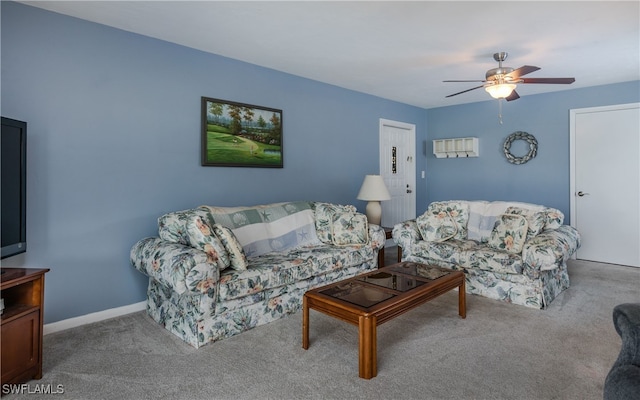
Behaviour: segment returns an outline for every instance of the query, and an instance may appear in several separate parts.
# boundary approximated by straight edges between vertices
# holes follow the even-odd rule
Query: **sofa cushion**
[[[248,269],[243,271],[226,270],[222,273],[219,282],[219,295],[220,301],[225,301],[255,294],[264,290],[273,289],[335,271],[345,270],[350,267],[362,264],[373,259],[373,251],[370,246],[346,246],[338,248],[331,245],[318,245],[298,248],[284,252],[276,252],[248,259]]]
[[[429,261],[444,262],[453,265],[463,265],[466,261],[467,251],[473,249],[477,246],[476,242],[467,240],[463,241],[451,239],[444,242],[440,242],[420,241],[411,247],[412,256],[415,256]]]
[[[453,237],[454,239],[463,240],[467,240],[467,225],[469,217],[469,209],[468,202],[464,201],[445,201],[443,202],[434,202],[429,205],[425,214],[436,215],[444,215],[448,214],[455,223],[456,225],[456,232]]]
[[[242,271],[247,269],[247,259],[242,247],[231,229],[219,224],[214,224],[213,227],[215,233],[221,241],[230,258],[230,266],[235,270]]]
[[[505,214],[515,214],[524,216],[526,218],[528,225],[527,235],[526,239],[527,241],[539,234],[544,228],[546,223],[547,217],[546,213],[541,211],[528,210],[520,207],[511,206],[506,209]]]
[[[416,218],[416,224],[421,235],[424,240],[432,242],[442,242],[453,238],[456,234],[458,230],[456,223],[449,213],[443,211],[435,214],[428,212]]]
[[[204,251],[207,255],[210,261],[216,263],[221,271],[230,266],[231,262],[228,254],[223,244],[213,231],[213,229],[202,216],[192,213],[187,222],[187,237],[189,241],[189,245],[194,248]]]
[[[496,250],[491,248],[487,245],[482,245],[477,248],[466,252],[465,257],[465,262],[464,266],[466,270],[477,270],[490,271],[498,273],[511,274],[522,274],[523,268],[522,258],[520,254],[509,253],[502,250]]]
[[[311,273],[314,275],[320,275],[331,271],[363,264],[364,263],[371,263],[374,258],[374,252],[372,247],[368,245],[357,245],[336,247],[335,245],[321,245],[310,248],[303,248],[294,250],[293,252],[303,258],[308,259],[311,263]]]
[[[348,212],[349,213],[356,213],[357,209],[352,205],[342,205],[327,203],[317,202],[313,205],[315,217],[315,223],[316,233],[319,240],[324,243],[329,244],[333,243],[331,234],[332,230],[332,224],[333,218],[336,213]]]
[[[310,263],[302,259],[286,253],[271,253],[266,255],[251,258],[248,264],[249,268],[245,270],[233,270],[225,271],[221,274],[219,282],[219,301],[225,301],[242,297],[256,294],[266,290],[290,284],[300,279],[305,277],[306,271],[310,270]]]
[[[369,243],[368,228],[368,221],[366,215],[352,212],[336,212],[332,218],[331,233],[332,243],[339,246],[365,244]]]
[[[247,207],[224,207],[202,206],[208,209],[214,222],[231,229],[242,246],[247,257],[255,257],[272,252],[284,251],[300,246],[320,244],[316,233],[314,215],[309,202],[291,202]]]
[[[508,253],[517,254],[521,253],[527,236],[528,226],[527,220],[523,215],[509,214],[502,214],[496,221],[490,238],[487,244],[492,249],[504,251]]]

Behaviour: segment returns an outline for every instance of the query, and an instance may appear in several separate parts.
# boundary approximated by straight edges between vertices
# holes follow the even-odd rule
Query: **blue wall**
[[[129,248],[140,238],[157,234],[156,219],[163,213],[204,204],[226,206],[248,205],[291,200],[318,200],[353,204],[363,211],[365,203],[355,199],[364,175],[378,172],[379,117],[416,124],[419,135],[425,136],[426,110],[344,89],[16,3],[2,2],[2,93],[2,116],[28,121],[28,253],[1,261],[3,266],[49,267],[45,297],[47,323],[142,301],[145,297],[146,279],[129,265]],[[284,169],[205,167],[200,166],[200,100],[203,96],[283,109]],[[417,196],[424,202],[424,186]]]
[[[640,81],[586,88],[536,95],[526,96],[527,85],[517,89],[522,97],[516,101],[502,103],[502,125],[498,119],[499,105],[497,100],[427,110],[427,122],[428,142],[423,144],[427,151],[426,162],[427,177],[426,188],[426,204],[433,201],[452,199],[477,200],[513,200],[545,205],[559,209],[565,214],[565,223],[570,223],[569,119],[571,109],[640,102]],[[432,139],[470,136],[479,138],[479,157],[459,159],[435,158],[432,152]],[[537,156],[525,164],[517,165],[509,163],[503,153],[503,144],[508,135],[516,131],[524,131],[535,136],[538,142]],[[515,141],[511,147],[511,153],[519,157],[528,153],[528,145],[523,141]],[[418,209],[418,215],[425,210]]]

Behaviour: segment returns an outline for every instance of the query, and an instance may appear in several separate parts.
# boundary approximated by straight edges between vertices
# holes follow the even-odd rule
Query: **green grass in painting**
[[[279,165],[281,162],[280,146],[270,145],[254,141],[226,133],[229,130],[219,126],[209,125],[207,135],[207,162],[216,163],[231,163],[244,164],[267,165]],[[263,150],[271,150],[279,152],[272,154]]]

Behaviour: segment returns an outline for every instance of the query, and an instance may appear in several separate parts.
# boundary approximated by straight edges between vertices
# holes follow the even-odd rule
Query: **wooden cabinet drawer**
[[[40,310],[36,308],[34,311],[15,319],[3,323],[0,329],[1,345],[1,379],[3,383],[10,382],[23,375],[34,375],[39,366],[40,342]]]

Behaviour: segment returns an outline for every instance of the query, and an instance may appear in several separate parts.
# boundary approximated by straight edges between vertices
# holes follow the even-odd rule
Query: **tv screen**
[[[1,258],[12,256],[26,251],[26,145],[27,123],[22,121],[1,117],[1,128],[0,158],[1,164],[0,201],[1,208],[0,221],[1,229],[0,233],[1,251]]]

